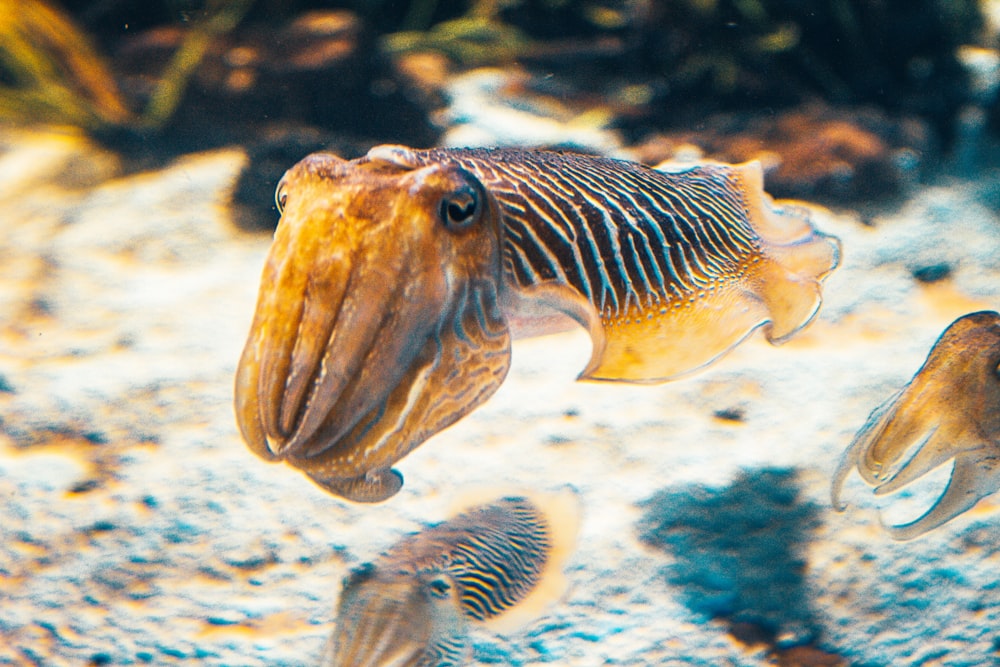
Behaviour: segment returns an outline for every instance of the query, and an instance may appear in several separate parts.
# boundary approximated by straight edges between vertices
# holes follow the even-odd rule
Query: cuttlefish
[[[580,325],[591,334],[592,354],[581,379],[655,383],[691,373],[715,360],[759,327],[773,344],[785,340],[813,319],[821,302],[821,281],[838,265],[839,241],[816,230],[808,206],[773,202],[765,193],[759,163],[653,168],[621,160],[545,151],[466,149],[416,150],[399,146],[379,146],[351,162],[328,154],[311,154],[284,174],[275,193],[281,217],[263,272],[256,312],[236,376],[236,414],[245,441],[263,459],[287,461],[332,493],[354,501],[377,503],[400,490],[403,477],[390,467],[417,446],[485,401],[502,383],[509,367],[512,336],[546,333]]]
[[[941,335],[930,351],[923,365],[906,386],[873,411],[846,451],[835,474],[832,489],[833,505],[840,511],[846,507],[839,497],[846,479],[854,467],[878,495],[892,493],[953,459],[953,467],[947,487],[935,504],[916,520],[887,528],[894,538],[904,540],[914,538],[945,523],[969,509],[982,498],[1000,489],[1000,314],[993,312],[976,312],[956,319]]]
[[[355,569],[344,581],[338,604],[336,627],[325,651],[323,664],[332,667],[447,667],[465,664],[468,654],[467,634],[471,626],[480,625],[505,635],[535,619],[562,596],[567,587],[563,569],[572,552],[579,521],[579,506],[575,493],[568,489],[560,492],[507,495],[471,507],[445,522],[403,538],[375,562]]]

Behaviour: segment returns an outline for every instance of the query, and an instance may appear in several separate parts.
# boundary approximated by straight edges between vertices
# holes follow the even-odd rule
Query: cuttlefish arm
[[[552,493],[512,493],[470,507],[448,520],[402,539],[374,562],[355,570],[345,579],[338,604],[336,626],[326,648],[323,664],[327,667],[386,667],[390,666],[447,667],[466,664],[469,651],[467,633],[473,623],[506,634],[535,619],[562,596],[567,587],[563,569],[573,550],[579,519],[579,504],[575,492],[569,489]]]
[[[976,312],[957,319],[944,331],[929,353],[927,359],[910,383],[874,411],[846,451],[834,476],[832,487],[832,502],[839,511],[845,508],[840,496],[846,478],[855,467],[878,496],[894,492],[950,460],[954,460],[953,470],[945,491],[935,504],[920,517],[910,523],[887,527],[895,539],[911,539],[938,527],[969,509],[984,497],[1000,490],[1000,314],[993,312]]]
[[[276,195],[283,214],[264,268],[255,316],[237,372],[235,394],[237,421],[250,448],[264,459],[288,461],[330,492],[358,502],[377,502],[393,496],[403,480],[390,466],[427,438],[474,408],[500,386],[509,366],[510,335],[500,310],[499,214],[496,202],[474,177],[457,166],[436,165],[415,169],[375,160],[349,162],[320,153],[306,158],[285,175]]]

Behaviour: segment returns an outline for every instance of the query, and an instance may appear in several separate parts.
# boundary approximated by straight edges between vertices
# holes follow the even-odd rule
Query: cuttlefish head
[[[329,642],[323,664],[327,667],[413,667],[463,664],[468,651],[466,643],[467,620],[463,614],[457,584],[446,571],[435,569],[413,572],[387,570],[382,567],[368,565],[354,572],[345,580],[338,607],[336,628]]]
[[[896,539],[910,539],[941,525],[969,509],[980,499],[1000,489],[1000,314],[993,312],[977,312],[960,317],[944,331],[930,352],[924,364],[908,385],[874,411],[846,451],[834,478],[832,493],[834,506],[843,509],[839,494],[851,469],[855,467],[877,495],[892,493],[950,460],[954,460],[951,476],[945,492],[928,511],[913,522],[888,528]]]
[[[433,434],[457,420],[492,394],[502,381],[509,365],[510,335],[500,311],[500,215],[497,202],[473,175],[456,166],[412,164],[406,149],[382,151],[351,162],[326,154],[310,155],[287,172],[278,186],[277,201],[282,214],[263,272],[255,315],[235,378],[236,421],[251,450],[267,460],[284,460],[306,472],[316,483],[335,494],[358,502],[377,502],[396,494],[403,480],[390,466]]]

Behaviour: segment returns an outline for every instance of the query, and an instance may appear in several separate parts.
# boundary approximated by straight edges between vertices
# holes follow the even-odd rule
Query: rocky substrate
[[[826,284],[826,301],[815,324],[780,348],[755,335],[714,367],[689,379],[654,387],[572,382],[590,352],[582,332],[518,342],[508,382],[485,406],[422,446],[399,464],[407,482],[398,497],[377,506],[350,505],[328,496],[291,468],[259,461],[241,444],[232,413],[232,378],[250,319],[268,236],[239,231],[227,202],[245,157],[235,148],[185,157],[156,172],[122,175],[114,157],[69,132],[4,132],[0,142],[0,662],[45,665],[115,664],[313,665],[331,629],[341,577],[406,533],[445,518],[463,491],[502,484],[546,491],[568,483],[580,491],[584,513],[578,547],[569,567],[570,591],[552,612],[510,637],[475,631],[475,665],[983,665],[1000,660],[1000,515],[996,496],[921,540],[894,543],[880,527],[880,511],[892,522],[920,512],[940,492],[948,471],[908,488],[890,503],[875,499],[855,475],[848,485],[849,512],[831,511],[829,481],[841,453],[872,408],[909,380],[944,327],[962,313],[1000,306],[1000,219],[989,194],[1000,185],[997,175],[924,187],[864,226],[853,214],[824,216],[821,227],[844,240],[844,264]]]

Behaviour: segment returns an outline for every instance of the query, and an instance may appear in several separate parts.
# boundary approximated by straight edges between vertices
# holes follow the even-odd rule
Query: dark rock
[[[946,263],[937,263],[939,264],[928,265],[917,267],[912,269],[911,273],[916,280],[923,283],[933,283],[944,279],[950,276],[952,272],[952,267]]]
[[[743,422],[746,418],[745,410],[740,407],[732,407],[728,408],[723,408],[713,412],[714,417],[723,421],[738,422]]]
[[[83,527],[82,532],[89,534],[108,532],[115,530],[117,527],[115,523],[107,520],[99,520],[84,528]]]
[[[779,652],[777,658],[778,667],[846,667],[849,663],[845,658],[839,655],[827,652],[812,646],[797,646]]]
[[[808,107],[777,114],[736,114],[709,117],[695,129],[664,134],[651,138],[635,149],[637,159],[650,164],[656,164],[694,146],[708,158],[733,163],[760,159],[765,169],[765,188],[774,197],[816,200],[835,205],[880,201],[905,194],[919,180],[922,165],[934,159],[936,146],[928,127],[919,120],[894,118],[874,109],[841,108],[813,105]]]
[[[240,174],[233,192],[233,220],[238,227],[250,231],[267,231],[275,228],[279,218],[274,198],[275,189],[284,172],[308,154],[315,152],[331,152],[349,159],[363,154],[370,145],[341,139],[312,127],[273,126],[263,131],[257,139],[247,145],[248,161]]]
[[[80,482],[71,487],[69,491],[72,494],[83,494],[97,489],[100,485],[100,481],[96,479],[88,479]]]
[[[214,615],[208,617],[206,620],[208,624],[218,626],[230,626],[235,625],[241,622],[242,618],[233,615],[223,616]]]

